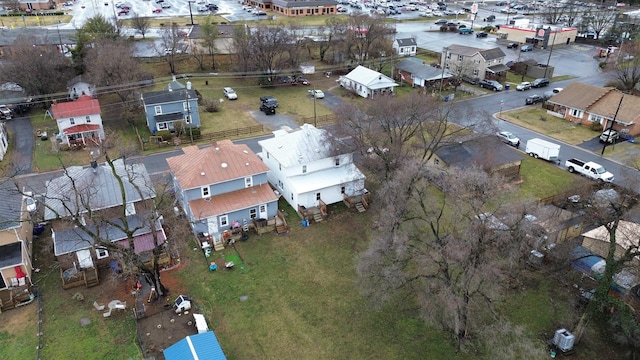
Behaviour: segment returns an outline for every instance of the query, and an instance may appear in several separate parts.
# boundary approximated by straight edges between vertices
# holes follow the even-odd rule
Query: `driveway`
[[[34,142],[35,136],[30,119],[29,117],[18,117],[6,122],[10,135],[14,144],[14,150],[11,154],[11,163],[14,168],[11,175],[19,175],[33,173],[32,162],[34,147]],[[47,146],[48,142],[42,145]]]
[[[278,130],[287,127],[291,129],[297,129],[298,125],[290,116],[281,114],[276,111],[276,114],[270,115],[266,115],[261,111],[258,110],[254,111],[249,112],[255,120],[266,127],[271,130]]]

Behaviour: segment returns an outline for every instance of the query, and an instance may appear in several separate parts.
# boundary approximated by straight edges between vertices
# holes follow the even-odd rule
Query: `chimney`
[[[90,165],[92,169],[92,171],[94,174],[97,173],[97,168],[98,166],[97,161],[93,160],[90,163]]]
[[[217,143],[217,141],[215,140],[212,141],[212,146],[217,149],[218,148]]]
[[[187,90],[191,90],[192,88],[192,83],[189,81],[188,80],[186,84]]]

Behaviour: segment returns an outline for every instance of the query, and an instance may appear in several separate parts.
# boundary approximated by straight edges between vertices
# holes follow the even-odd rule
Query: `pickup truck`
[[[565,166],[569,172],[574,173],[578,173],[587,177],[595,180],[599,180],[605,182],[612,182],[614,179],[614,175],[609,172],[602,166],[594,162],[587,162],[577,159],[573,158],[566,161]]]

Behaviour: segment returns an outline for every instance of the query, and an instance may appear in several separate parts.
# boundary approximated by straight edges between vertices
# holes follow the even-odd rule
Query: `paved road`
[[[18,117],[6,122],[7,127],[11,136],[11,141],[15,145],[13,146],[12,163],[14,169],[13,173],[19,175],[33,173],[32,164],[35,134],[32,127],[30,119],[27,117]]]

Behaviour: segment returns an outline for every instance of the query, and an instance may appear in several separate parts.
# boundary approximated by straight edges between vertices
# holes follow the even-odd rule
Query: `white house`
[[[365,98],[374,97],[374,96],[393,92],[393,88],[399,85],[389,77],[378,72],[359,65],[345,76],[341,76],[339,80],[340,86],[344,88],[352,91]]]
[[[415,38],[397,38],[393,43],[393,48],[396,53],[400,56],[415,56],[417,52],[417,44]]]
[[[86,95],[82,95],[76,100],[71,102],[53,103],[51,107],[51,113],[57,124],[59,137],[63,144],[83,146],[93,143],[98,143],[105,139],[105,134],[101,117],[100,105],[98,100]]]
[[[325,130],[316,128],[309,124],[305,124],[293,131],[279,130],[273,132],[275,137],[258,142],[262,149],[259,155],[270,170],[267,174],[268,180],[276,190],[280,192],[289,204],[295,209],[300,205],[309,208],[318,207],[321,201],[328,205],[343,201],[344,195],[349,196],[361,195],[366,192],[365,186],[365,175],[354,165],[352,153],[333,155],[331,147],[331,135]]]
[[[76,99],[83,95],[94,96],[96,91],[96,88],[94,84],[82,78],[82,75],[78,75],[67,82],[67,89],[70,99]]]

